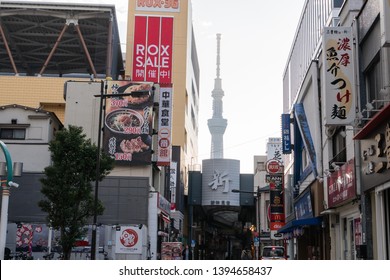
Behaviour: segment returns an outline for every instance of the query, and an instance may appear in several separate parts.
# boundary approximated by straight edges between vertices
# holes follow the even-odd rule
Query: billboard
[[[159,83],[172,83],[172,58],[173,36],[173,17],[145,16],[135,16],[134,32],[132,80]]]
[[[354,84],[354,68],[352,27],[324,27],[323,44],[324,75],[325,103],[325,125],[346,125],[352,123],[355,118],[355,104],[356,94]]]
[[[153,102],[153,83],[137,83],[126,81],[107,81],[107,95],[111,95],[110,98],[106,98],[103,147],[105,151],[115,159],[116,164],[123,165],[142,165],[151,163],[152,124]],[[118,97],[114,96],[118,93]]]

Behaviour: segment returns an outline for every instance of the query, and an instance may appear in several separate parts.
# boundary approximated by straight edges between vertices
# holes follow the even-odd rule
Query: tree
[[[55,229],[60,231],[60,244],[63,250],[64,259],[70,259],[71,250],[77,240],[85,234],[85,226],[90,218],[94,215],[96,209],[98,215],[103,214],[104,208],[99,199],[95,210],[95,201],[91,182],[96,182],[96,162],[98,150],[97,146],[87,139],[81,127],[70,126],[57,132],[54,140],[49,143],[49,150],[51,153],[52,164],[44,169],[45,176],[41,180],[42,186],[41,191],[45,198],[38,203],[41,209],[48,214],[47,218],[50,225]],[[100,167],[98,177],[100,182],[114,168],[114,159],[100,151]]]

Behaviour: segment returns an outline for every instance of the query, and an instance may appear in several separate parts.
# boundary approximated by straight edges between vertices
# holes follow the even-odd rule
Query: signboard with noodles
[[[104,148],[106,152],[115,158],[116,164],[142,165],[151,163],[151,145],[153,102],[153,83],[137,83],[126,81],[109,81],[107,84],[107,94],[114,96],[106,99],[106,110],[104,128],[105,126],[104,141]],[[115,94],[128,94],[124,96],[122,95],[115,96]]]

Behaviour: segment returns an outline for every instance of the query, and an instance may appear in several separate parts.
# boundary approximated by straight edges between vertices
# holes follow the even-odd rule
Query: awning
[[[320,217],[314,217],[316,218],[301,219],[297,220],[293,220],[289,222],[282,227],[282,228],[278,230],[278,233],[284,233],[291,232],[296,228],[304,226],[319,225],[321,225],[322,221],[322,218]]]
[[[160,215],[163,220],[167,223],[169,224],[171,221],[169,215],[168,215],[163,212],[161,212]]]

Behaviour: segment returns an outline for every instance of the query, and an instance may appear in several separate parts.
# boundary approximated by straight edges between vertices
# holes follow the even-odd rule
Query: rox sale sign
[[[134,45],[133,56],[133,68],[132,81],[144,81],[158,83],[171,83],[172,79],[172,56],[173,34],[173,17],[143,16],[136,16],[135,19]]]

